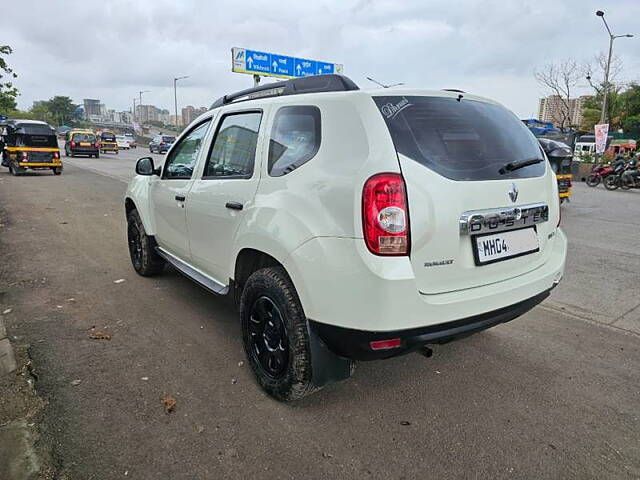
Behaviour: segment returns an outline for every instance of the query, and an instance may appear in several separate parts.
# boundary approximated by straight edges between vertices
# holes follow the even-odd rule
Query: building
[[[171,114],[162,114],[161,112],[159,119],[160,121],[166,125],[172,126],[176,126],[176,116]],[[178,115],[177,119],[177,123],[178,127],[182,125],[182,117]]]
[[[561,97],[557,95],[553,95],[539,100],[538,118],[543,122],[548,122],[552,123],[557,127],[561,127],[566,113],[568,117],[564,123],[564,127],[579,127],[582,123],[583,118],[582,111],[586,102],[594,97],[586,95],[575,98],[569,99],[568,106],[568,112],[566,112],[565,100]]]
[[[101,107],[100,109],[101,104],[99,99],[83,99],[83,102],[85,117],[86,120],[90,120],[93,118],[99,118],[101,113]]]
[[[136,105],[136,115],[138,123],[147,123],[151,121],[159,121],[160,113],[162,111],[153,105]]]
[[[199,116],[209,110],[205,107],[196,108],[190,105],[189,106],[182,108],[182,121],[183,125],[188,125]]]

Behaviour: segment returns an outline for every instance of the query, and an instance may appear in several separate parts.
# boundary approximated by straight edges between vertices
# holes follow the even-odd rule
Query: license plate
[[[476,265],[484,265],[532,253],[539,251],[538,239],[535,227],[527,228],[491,234],[476,236],[473,237],[474,256]]]
[[[80,146],[90,146],[91,144],[87,142],[80,142]]]

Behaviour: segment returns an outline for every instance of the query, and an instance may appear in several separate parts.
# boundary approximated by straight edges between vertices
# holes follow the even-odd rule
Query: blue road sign
[[[321,74],[342,73],[343,67],[341,64],[336,64],[313,60],[299,58],[265,52],[239,48],[232,48],[232,72],[284,78],[295,78]]]

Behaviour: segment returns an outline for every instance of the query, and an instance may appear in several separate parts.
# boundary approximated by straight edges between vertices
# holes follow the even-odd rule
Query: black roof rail
[[[459,93],[466,93],[466,92],[459,89],[452,89],[444,88],[446,89],[442,89],[442,91],[447,91]]]
[[[292,79],[284,81],[270,83],[236,92],[219,98],[209,107],[212,109],[237,101],[243,101],[260,98],[310,93],[329,92],[348,91],[359,90],[359,88],[352,80],[345,76],[337,74],[325,74]]]

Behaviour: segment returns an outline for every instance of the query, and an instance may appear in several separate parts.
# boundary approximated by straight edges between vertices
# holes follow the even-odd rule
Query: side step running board
[[[225,295],[229,292],[229,287],[222,284],[210,277],[192,267],[161,248],[156,246],[155,248],[157,253],[181,273],[197,283],[204,288],[218,295]]]

